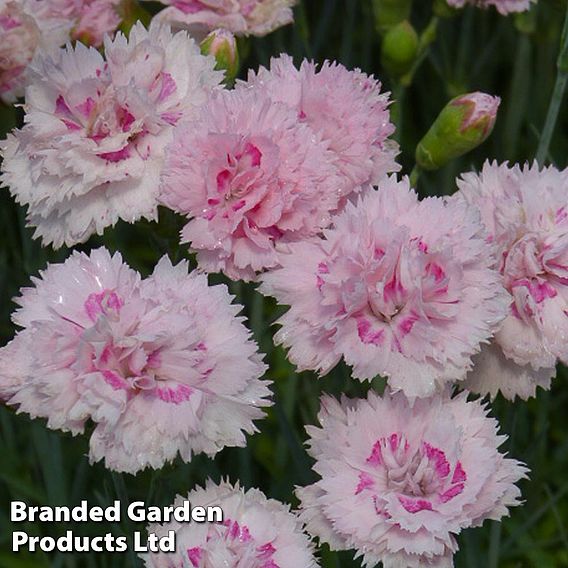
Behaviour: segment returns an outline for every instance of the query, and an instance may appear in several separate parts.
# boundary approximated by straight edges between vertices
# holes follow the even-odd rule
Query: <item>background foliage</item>
[[[421,194],[452,193],[457,173],[481,165],[484,159],[533,161],[556,75],[555,65],[566,1],[540,0],[532,22],[499,16],[493,11],[466,9],[453,18],[439,21],[437,36],[409,88],[403,89],[391,83],[380,66],[380,39],[374,28],[371,0],[303,0],[296,10],[296,24],[264,38],[251,40],[244,68],[267,64],[271,56],[286,51],[296,58],[332,59],[377,75],[399,100],[392,110],[396,118],[404,174],[411,172],[415,146],[450,96],[479,89],[503,98],[495,133],[477,151],[420,180]],[[35,505],[77,505],[82,498],[103,506],[115,500],[143,500],[149,505],[170,505],[177,493],[184,493],[210,476],[216,480],[223,476],[263,490],[268,496],[294,503],[293,487],[315,480],[310,460],[304,450],[304,425],[314,423],[320,391],[362,396],[369,387],[352,380],[343,365],[319,381],[310,373],[296,373],[281,349],[272,347],[272,323],[279,313],[272,302],[262,299],[250,285],[230,284],[233,291],[246,306],[245,313],[270,366],[269,376],[274,382],[275,404],[246,448],[223,450],[214,461],[199,455],[190,465],[177,462],[157,472],[147,471],[135,477],[110,473],[100,465],[88,466],[86,438],[48,431],[43,424],[0,407],[0,568],[50,567],[59,568],[92,567],[109,568],[141,565],[133,555],[10,554],[12,529],[57,537],[70,527],[42,524],[10,526],[9,501],[19,499]],[[521,484],[526,503],[501,524],[489,522],[460,536],[456,567],[527,567],[552,568],[568,566],[568,393],[566,369],[561,368],[551,392],[540,392],[536,400],[511,404],[498,398],[492,411],[510,437],[505,448],[532,469],[531,479]],[[11,299],[48,262],[64,260],[70,251],[42,249],[25,226],[24,212],[3,189],[0,193],[0,345],[5,344],[15,333],[9,317],[14,306]],[[176,242],[181,219],[161,210],[159,224],[140,223],[133,227],[122,223],[79,248],[87,250],[100,244],[121,251],[126,261],[146,275],[166,251],[175,261],[188,255]],[[563,105],[548,159],[560,167],[567,166],[568,136],[568,111]],[[117,528],[81,523],[72,528],[79,534],[128,534],[144,528],[124,522]],[[361,566],[350,553],[336,554],[324,548],[321,553],[324,568],[348,568]],[[431,19],[431,0],[416,0],[411,21],[420,32]],[[21,120],[21,110],[0,108],[1,137]],[[378,378],[370,388],[383,388]],[[215,275],[211,282],[224,281]]]

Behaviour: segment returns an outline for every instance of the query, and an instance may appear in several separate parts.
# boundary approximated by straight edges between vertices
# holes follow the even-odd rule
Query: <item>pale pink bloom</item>
[[[245,434],[256,431],[253,421],[262,417],[270,393],[266,382],[259,380],[265,370],[256,346],[238,314],[242,306],[231,304],[231,297],[224,285],[209,287],[205,275],[188,274],[185,261],[174,268],[166,257],[162,259],[151,276],[144,280],[124,263],[118,253],[112,256],[104,249],[98,249],[89,255],[75,253],[63,264],[49,266],[17,300],[20,307],[12,319],[22,329],[11,344],[0,351],[0,393],[14,394],[8,402],[34,417],[48,418],[48,427],[78,433],[83,432],[87,419],[97,424],[90,439],[90,462],[103,460],[109,469],[134,473],[146,467],[159,468],[179,455],[185,461],[190,461],[193,453],[203,452],[212,456],[226,446],[245,446]],[[16,384],[15,373],[24,373]],[[12,355],[14,367],[8,364]]]
[[[256,272],[278,265],[278,246],[314,235],[327,225],[340,200],[340,183],[326,146],[308,126],[297,121],[296,113],[283,104],[273,102],[263,90],[239,89],[214,94],[197,119],[180,125],[170,146],[162,180],[161,199],[169,207],[190,218],[182,233],[182,238],[196,251],[199,267],[209,272],[222,271],[233,279],[253,280]]]
[[[313,547],[297,516],[291,512],[289,506],[273,499],[269,499],[258,489],[242,490],[238,483],[234,486],[227,482],[216,484],[208,479],[204,488],[198,487],[192,490],[185,499],[178,495],[173,506],[181,506],[185,501],[189,501],[191,508],[217,506],[223,510],[223,522],[187,523],[171,522],[160,525],[152,524],[148,526],[148,532],[160,536],[167,535],[170,530],[176,531],[176,553],[153,553],[142,555],[146,568],[316,568],[318,564],[313,555]]]
[[[0,0],[0,101],[11,104],[23,95],[27,77],[27,69],[36,52],[50,51],[65,43],[69,36],[70,27],[66,21],[49,12],[43,0]]]
[[[121,22],[119,11],[122,0],[43,0],[48,5],[51,12],[56,15],[69,21],[72,25],[72,38],[81,41],[82,43],[98,47],[102,45],[105,34],[113,34]]]
[[[503,358],[495,348],[486,352],[480,366],[475,368],[470,380],[470,388],[478,392],[495,394],[500,389],[507,398],[534,396],[536,386],[548,387],[557,361],[568,362],[568,170],[559,171],[553,166],[540,170],[537,164],[522,167],[486,162],[480,174],[466,173],[457,181],[460,190],[456,198],[478,207],[496,252],[496,267],[502,275],[502,283],[512,296],[508,315],[495,337],[496,344],[503,352]],[[501,361],[488,361],[499,356]]]
[[[487,8],[492,6],[496,8],[500,14],[505,15],[510,13],[523,12],[529,10],[532,4],[536,3],[536,0],[447,0],[449,5],[457,8],[461,8],[468,4],[483,8]]]
[[[376,184],[388,173],[397,171],[401,168],[395,161],[399,146],[389,138],[395,129],[390,120],[389,106],[390,102],[388,93],[381,92],[381,83],[357,69],[350,71],[340,64],[327,61],[318,69],[315,63],[304,60],[298,70],[294,65],[292,58],[287,54],[271,60],[270,70],[261,67],[257,73],[250,71],[247,83],[240,83],[241,88],[265,89],[275,101],[287,103],[296,112],[299,120],[307,124],[328,142],[334,156],[334,163],[343,176],[342,195],[346,196],[369,184]]]
[[[275,336],[275,342],[289,348],[289,358],[301,370],[312,369],[324,375],[343,358],[353,369],[353,375],[361,380],[381,375],[388,377],[391,388],[412,397],[430,395],[438,386],[464,378],[471,365],[471,357],[490,336],[505,315],[509,297],[500,285],[498,273],[491,268],[491,247],[487,244],[478,212],[464,203],[436,198],[419,200],[406,179],[399,181],[394,176],[384,179],[377,191],[371,190],[335,218],[333,228],[326,230],[323,238],[291,245],[280,259],[282,267],[263,275],[261,290],[291,308],[278,322],[282,326]]]
[[[197,45],[183,31],[173,35],[169,28],[152,25],[148,31],[140,24],[132,28],[128,41],[122,33],[105,40],[105,60],[100,53],[79,43],[52,56],[39,54],[31,67],[31,83],[26,96],[26,125],[9,136],[2,146],[4,160],[1,180],[10,190],[18,202],[28,206],[28,221],[45,244],[52,243],[54,247],[82,242],[122,219],[131,223],[141,218],[154,219],[157,213],[157,198],[165,148],[171,140],[173,127],[181,119],[190,115],[205,102],[209,92],[217,86],[223,75],[214,69],[214,58],[201,56]]]
[[[169,24],[178,29],[187,29],[193,37],[200,39],[213,29],[220,28],[227,29],[236,35],[247,36],[264,36],[281,27],[293,22],[293,15],[292,8],[298,0],[160,0],[168,7],[157,14],[156,19]]]
[[[508,514],[508,507],[519,505],[520,492],[515,483],[526,476],[528,470],[518,461],[507,458],[497,450],[507,437],[499,434],[497,421],[487,416],[488,409],[478,401],[467,402],[465,392],[454,398],[445,395],[416,401],[413,406],[401,393],[381,398],[371,390],[367,399],[351,400],[344,397],[341,402],[324,395],[318,419],[321,427],[307,426],[309,452],[316,461],[314,469],[321,477],[315,484],[297,490],[302,510],[301,519],[306,522],[308,532],[329,544],[332,550],[355,549],[357,556],[363,556],[363,566],[373,567],[381,561],[384,568],[452,568],[452,555],[458,548],[455,536],[466,528],[480,526],[485,519],[499,520]]]

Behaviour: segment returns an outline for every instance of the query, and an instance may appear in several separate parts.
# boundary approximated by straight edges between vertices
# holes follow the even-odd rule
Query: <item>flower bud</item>
[[[498,109],[501,99],[481,92],[475,92],[459,96],[451,100],[441,112],[427,133],[418,145],[416,152],[416,162],[422,168],[428,170],[434,170],[439,168],[449,161],[462,155],[474,149],[488,138],[494,126]]]
[[[201,51],[204,55],[213,55],[217,61],[216,69],[225,71],[225,83],[232,84],[239,70],[239,59],[237,45],[235,37],[231,32],[223,29],[215,29],[200,43]]]
[[[381,62],[387,73],[393,77],[400,77],[409,71],[417,57],[419,41],[417,33],[411,24],[406,20],[391,28],[383,37],[382,46]]]
[[[412,2],[412,0],[373,0],[373,7],[376,27],[379,33],[384,33],[394,26],[408,19],[409,19]]]

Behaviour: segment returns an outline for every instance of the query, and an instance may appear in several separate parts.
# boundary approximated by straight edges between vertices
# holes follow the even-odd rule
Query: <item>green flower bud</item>
[[[211,32],[200,44],[201,52],[205,55],[213,55],[216,60],[216,69],[225,71],[225,81],[228,85],[233,83],[239,71],[239,58],[236,40],[234,35],[229,31],[222,29],[218,29]]]
[[[434,170],[440,168],[449,161],[462,155],[474,149],[487,139],[493,129],[495,122],[500,101],[500,97],[496,97],[480,92],[474,92],[457,97],[451,100],[441,112],[419,144],[416,151],[416,162],[424,170]]]
[[[410,18],[410,15],[412,0],[373,0],[373,8],[375,16],[375,22],[377,30],[382,34],[394,26]]]
[[[410,70],[418,55],[419,38],[417,33],[411,24],[407,20],[390,29],[384,36],[382,43],[382,51],[381,58],[382,64],[388,74],[394,77],[400,77]]]

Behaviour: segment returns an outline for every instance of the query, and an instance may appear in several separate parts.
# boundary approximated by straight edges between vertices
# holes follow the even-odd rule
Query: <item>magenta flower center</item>
[[[455,315],[459,298],[455,291],[460,281],[452,281],[451,274],[458,274],[452,263],[437,254],[429,253],[427,245],[419,239],[409,239],[404,235],[393,234],[391,243],[375,244],[373,258],[369,259],[361,256],[340,257],[328,263],[320,263],[316,277],[316,283],[326,304],[339,300],[338,316],[355,318],[360,341],[366,344],[381,345],[389,340],[394,350],[402,350],[400,341],[411,332],[419,320],[428,324],[452,319]]]
[[[121,320],[124,302],[114,291],[104,290],[103,292],[90,294],[84,305],[86,313],[95,325],[84,330],[82,334],[83,346],[90,359],[92,372],[98,372],[104,381],[115,390],[127,391],[128,396],[133,396],[143,391],[149,393],[168,403],[179,404],[190,399],[194,391],[194,387],[171,375],[168,349],[172,338],[147,336],[137,328],[137,324],[126,325],[128,333],[124,333],[125,324]],[[206,380],[211,369],[205,369],[205,357],[206,347],[203,342],[197,342],[187,351],[187,355],[183,362],[176,361],[177,365],[188,365],[184,377],[193,377],[196,383]]]
[[[197,568],[216,568],[220,566],[245,566],[249,568],[280,568],[274,560],[275,548],[272,542],[258,544],[250,533],[249,528],[229,519],[225,519],[224,523],[218,523],[211,526],[207,539],[207,547],[194,547],[187,550],[187,556],[192,567]]]
[[[397,432],[387,437],[380,438],[374,445],[366,461],[367,469],[359,473],[359,482],[355,490],[355,495],[364,494],[372,498],[377,514],[388,516],[385,495],[395,494],[398,500],[405,510],[411,513],[416,513],[423,510],[433,511],[463,492],[467,476],[458,460],[452,467],[444,451],[424,441],[416,448],[411,447],[405,437]]]
[[[510,249],[503,254],[501,265],[501,272],[504,276],[505,286],[514,298],[511,309],[514,316],[520,319],[528,320],[536,315],[540,304],[557,296],[560,288],[568,284],[568,246],[560,246],[548,242],[539,235],[533,233],[529,233],[524,235],[513,244]]]

